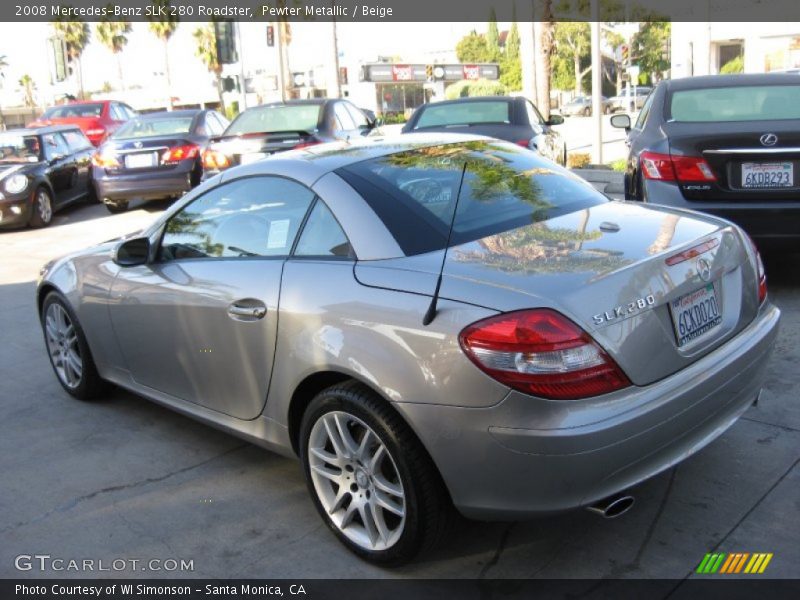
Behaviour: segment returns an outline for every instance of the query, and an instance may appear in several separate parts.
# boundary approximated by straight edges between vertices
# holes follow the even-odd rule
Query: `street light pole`
[[[602,132],[602,96],[601,92],[602,78],[602,59],[600,49],[600,27],[599,0],[591,0],[591,40],[592,88],[592,108],[593,130],[592,163],[598,165],[603,163]]]

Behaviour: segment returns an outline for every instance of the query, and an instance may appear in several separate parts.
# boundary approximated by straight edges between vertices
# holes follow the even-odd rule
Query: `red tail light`
[[[86,134],[87,138],[94,139],[99,139],[103,137],[106,133],[106,129],[102,127],[91,128],[86,130]]]
[[[514,389],[540,397],[554,399],[578,399],[600,395],[630,386],[630,381],[618,366],[586,332],[558,312],[548,309],[534,309],[501,314],[470,325],[461,332],[459,339],[463,351],[483,371],[496,380]]]
[[[206,150],[203,154],[203,164],[204,168],[214,170],[221,170],[230,166],[230,161],[226,155],[221,152],[214,150]]]
[[[92,164],[97,167],[104,168],[116,168],[120,166],[120,163],[116,156],[105,154],[99,152],[92,155]]]
[[[666,181],[694,182],[701,181],[716,181],[716,177],[705,159],[696,157],[671,155],[645,151],[641,153],[640,158],[642,173],[648,179]]]
[[[525,139],[521,139],[514,142],[518,145],[527,148],[530,146],[530,140]]]
[[[320,144],[321,143],[323,142],[318,141],[312,141],[309,140],[301,142],[300,143],[294,146],[293,145],[293,149],[299,149],[308,147]]]
[[[174,163],[185,159],[196,158],[199,152],[199,148],[195,145],[183,145],[181,146],[173,147],[166,150],[162,155],[162,163]]]
[[[759,304],[763,304],[767,296],[767,280],[763,263],[761,256],[751,237],[747,236],[748,242],[749,242],[755,257],[755,265],[758,283],[758,294]]]

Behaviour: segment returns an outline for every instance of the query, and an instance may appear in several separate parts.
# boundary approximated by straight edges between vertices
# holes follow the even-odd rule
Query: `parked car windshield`
[[[760,86],[736,86],[674,91],[670,98],[668,120],[683,122],[725,122],[800,119],[800,85],[762,85]]]
[[[49,108],[42,116],[43,119],[65,118],[84,117],[101,117],[103,105],[100,103],[91,103],[89,104],[70,104]]]
[[[414,129],[455,125],[489,123],[510,123],[510,103],[503,101],[484,101],[480,102],[466,102],[459,104],[432,104],[424,107],[418,119]]]
[[[188,134],[191,128],[193,117],[187,117],[165,118],[150,119],[144,118],[136,118],[127,122],[118,129],[111,137],[114,139],[131,139],[147,137],[172,135],[177,134]]]
[[[0,136],[0,162],[4,163],[17,162],[39,162],[41,153],[40,144],[37,136],[33,135],[21,135],[9,133],[2,133]]]
[[[452,244],[461,244],[606,202],[606,198],[583,180],[530,151],[506,142],[472,141],[431,147],[425,147],[355,163],[339,169],[337,173],[359,192],[386,225],[407,256],[445,248],[456,199],[460,195],[452,238]]]
[[[322,105],[315,104],[299,105],[263,106],[249,109],[242,113],[233,121],[225,132],[225,135],[239,135],[251,133],[293,131],[311,132],[317,128]]]

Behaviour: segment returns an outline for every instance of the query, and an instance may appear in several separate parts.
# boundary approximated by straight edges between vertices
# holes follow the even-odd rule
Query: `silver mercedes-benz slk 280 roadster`
[[[592,505],[609,516],[623,512],[632,500],[618,494],[686,458],[725,431],[757,399],[779,323],[779,311],[767,299],[766,281],[759,255],[745,234],[730,222],[686,211],[610,201],[571,173],[516,145],[476,136],[403,137],[310,147],[225,171],[189,193],[145,231],[51,262],[42,269],[37,298],[47,349],[60,384],[77,399],[96,398],[109,382],[270,449],[301,458],[311,496],[324,521],[346,546],[368,560],[392,565],[407,560],[440,538],[453,506],[465,516],[480,519],[517,519]]]

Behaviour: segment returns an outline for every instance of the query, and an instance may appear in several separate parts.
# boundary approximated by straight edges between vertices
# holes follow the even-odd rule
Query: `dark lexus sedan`
[[[783,242],[793,245],[800,241],[800,83],[796,74],[761,74],[757,75],[720,75],[663,81],[657,86],[644,105],[635,123],[626,115],[613,115],[612,125],[627,129],[630,148],[625,177],[625,194],[628,199],[702,211],[726,218],[740,225],[757,241],[772,244]]]
[[[259,160],[275,153],[332,141],[343,141],[367,135],[376,125],[376,120],[369,117],[363,111],[347,100],[335,99],[311,99],[278,102],[257,106],[246,110],[237,116],[223,134],[212,141],[202,157],[207,177],[233,166]]]
[[[552,115],[548,121],[544,119],[532,102],[523,97],[495,96],[497,97],[474,97],[426,104],[419,107],[402,129],[403,134],[444,132],[476,134],[511,142],[530,149],[542,156],[562,165],[566,165],[567,157],[567,150],[565,142],[553,126],[563,123],[564,119],[561,115]]]
[[[92,174],[97,196],[113,214],[127,210],[130,200],[135,199],[147,200],[178,197],[200,183],[203,172],[201,156],[211,137],[220,134],[229,123],[222,115],[213,110],[183,110],[179,111],[153,113],[136,117],[118,129],[98,150],[94,156]]]
[[[76,125],[58,125],[36,128],[10,130],[0,133],[0,228],[25,226],[44,227],[50,224],[56,211],[74,202],[93,197],[90,181],[91,156],[95,148]]]

